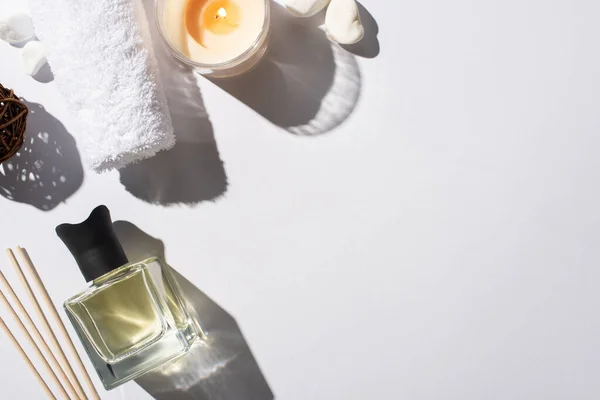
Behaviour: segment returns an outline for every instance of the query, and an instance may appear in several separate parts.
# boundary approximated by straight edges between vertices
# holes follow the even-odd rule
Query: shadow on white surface
[[[364,36],[362,40],[355,44],[342,46],[343,48],[357,56],[365,58],[374,58],[378,56],[380,51],[380,47],[378,39],[379,28],[375,19],[369,11],[359,2],[357,2],[359,9],[360,18],[364,29]]]
[[[150,203],[165,205],[186,204],[192,205],[204,201],[215,200],[225,193],[227,186],[227,178],[223,163],[219,155],[212,124],[206,111],[194,72],[183,66],[168,54],[162,43],[154,21],[154,1],[146,0],[144,2],[155,52],[173,123],[177,143],[171,150],[161,152],[150,158],[120,169],[120,181],[132,195]]]
[[[53,81],[54,80],[54,76],[52,71],[51,68],[47,62],[32,78],[41,83],[48,83]]]
[[[37,36],[35,35],[31,37],[19,42],[14,43],[10,43],[10,44],[12,47],[22,49],[28,42],[36,40],[39,40]],[[0,3],[0,7],[2,7],[3,6],[1,0]]]
[[[271,23],[270,42],[265,56],[254,69],[238,77],[212,81],[217,85],[247,105],[268,120],[293,134],[310,136],[322,134],[330,131],[342,123],[350,116],[358,101],[361,89],[361,77],[359,67],[353,54],[330,42],[321,28],[324,18],[324,12],[310,18],[297,18],[290,15],[283,6],[271,1]]]
[[[32,76],[33,79],[41,83],[48,83],[54,81],[54,76],[50,66],[47,62],[42,67],[36,74]],[[21,49],[28,43],[32,41],[39,41],[38,37],[34,35],[34,36],[21,42],[11,44],[13,47]],[[0,6],[1,8],[1,3]]]
[[[151,372],[136,380],[141,387],[157,400],[273,400],[274,396],[234,318],[181,275],[174,271],[176,277],[189,306],[199,317],[200,323],[207,337],[193,345],[189,353]],[[162,241],[147,234],[128,221],[115,221],[114,226],[118,237],[130,261],[141,260],[154,256],[164,258],[164,246]]]
[[[17,202],[28,204],[44,211],[49,211],[64,202],[78,190],[82,183],[84,174],[80,156],[76,146],[75,140],[67,131],[64,125],[44,109],[42,105],[23,100],[29,109],[29,114],[27,120],[27,128],[23,145],[17,154],[0,165],[0,194],[7,199]]]

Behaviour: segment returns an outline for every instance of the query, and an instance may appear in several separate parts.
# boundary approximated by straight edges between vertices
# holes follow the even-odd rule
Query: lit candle
[[[267,1],[263,0],[165,0],[163,15],[163,32],[172,46],[184,56],[193,62],[203,64],[220,64],[233,60],[245,53],[256,44],[257,40],[264,34]]]

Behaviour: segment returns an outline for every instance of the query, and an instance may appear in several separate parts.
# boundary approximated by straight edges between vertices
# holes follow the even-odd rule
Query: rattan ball
[[[6,88],[0,84],[0,163],[12,157],[20,148],[23,144],[28,112],[27,106],[15,95],[13,91]]]

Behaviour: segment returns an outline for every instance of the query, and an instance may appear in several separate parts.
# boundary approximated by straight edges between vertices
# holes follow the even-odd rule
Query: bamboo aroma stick
[[[2,292],[0,290],[0,300],[6,307],[18,325],[23,334],[33,349],[45,368],[51,379],[55,384],[60,393],[65,400],[71,400],[69,396],[62,385],[60,381],[47,361],[43,355],[41,351],[23,323],[18,315],[12,307]]]
[[[60,364],[54,355],[48,344],[35,324],[28,312],[12,287],[1,271],[0,272],[0,281],[8,293],[13,305],[15,305],[20,314],[24,319],[30,333],[32,333],[35,340],[40,344],[53,368],[58,374],[61,381],[65,383],[67,390],[73,399],[78,399],[79,397],[75,389],[67,377]]]
[[[6,249],[6,253],[14,268],[33,306],[39,319],[42,323],[45,332],[52,344],[60,360],[66,368],[66,372],[74,385],[80,398],[86,400],[87,397],[79,381],[56,336],[52,329],[50,324],[43,311],[16,258],[11,249]]]
[[[21,247],[17,247],[16,251],[19,254],[31,276],[55,322],[64,338],[68,348],[76,362],[83,378],[91,393],[91,397],[95,400],[100,400],[100,397],[76,349],[61,318],[52,301],[45,286],[42,281],[29,255],[25,249]],[[78,387],[83,391],[81,385],[77,379]],[[22,279],[27,282],[21,270]],[[74,374],[69,363],[69,370]],[[26,283],[27,287],[31,290],[28,283]],[[53,332],[54,341],[56,339]],[[84,393],[84,399],[86,398]]]
[[[44,381],[35,367],[27,355],[5,323],[1,317],[0,319],[0,328],[7,336],[26,363],[40,385],[41,385],[43,390],[46,394],[51,400],[57,400],[47,385]]]

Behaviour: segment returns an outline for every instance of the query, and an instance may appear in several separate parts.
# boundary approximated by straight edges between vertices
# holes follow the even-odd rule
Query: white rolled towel
[[[96,0],[92,1],[72,0],[29,0],[36,33],[47,49],[47,56],[57,86],[77,115],[78,128],[75,134],[85,162],[97,172],[120,168],[132,162],[153,156],[156,152],[172,148],[175,140],[167,103],[159,77],[157,64],[153,53],[149,28],[141,0]]]

